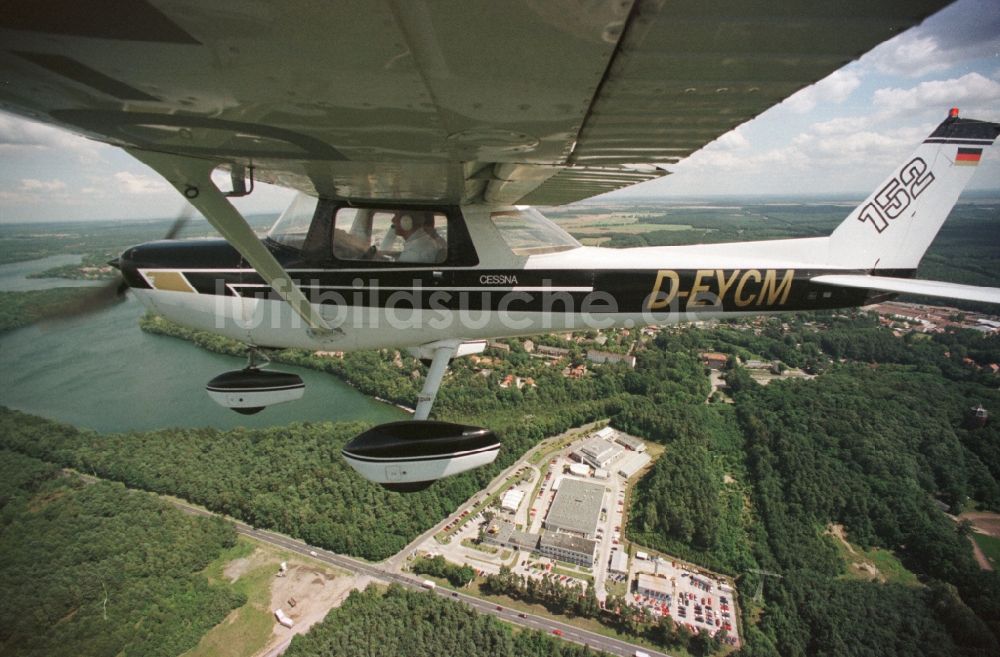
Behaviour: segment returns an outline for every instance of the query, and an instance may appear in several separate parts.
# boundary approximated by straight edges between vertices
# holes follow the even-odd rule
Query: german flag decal
[[[955,161],[956,165],[971,166],[975,166],[979,163],[983,149],[979,148],[967,148],[959,147],[957,153]]]

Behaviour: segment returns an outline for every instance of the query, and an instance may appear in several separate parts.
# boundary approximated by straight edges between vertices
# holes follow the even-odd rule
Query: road
[[[237,532],[251,538],[301,555],[310,557],[353,574],[362,574],[387,583],[394,583],[416,590],[424,590],[420,583],[424,580],[395,571],[398,554],[381,565],[331,552],[275,532],[256,529],[245,523],[171,497],[163,497],[163,499],[186,513],[207,517],[222,517],[234,524]],[[439,587],[428,593],[459,601],[471,607],[479,613],[494,615],[505,622],[551,634],[559,629],[561,638],[615,655],[630,657],[638,650],[644,651],[652,657],[669,657],[669,655],[586,630],[548,618],[507,608],[465,593]],[[99,478],[74,471],[68,471],[91,483],[98,482]],[[505,476],[514,470],[513,466],[501,474]],[[402,553],[408,553],[410,545]]]
[[[552,634],[556,630],[562,631],[561,638],[615,655],[632,657],[637,649],[659,657],[669,657],[664,654],[554,620],[530,614],[522,614],[516,610],[510,609],[468,594],[439,587],[429,593],[459,601],[482,613],[494,615],[506,622]],[[259,541],[313,558],[354,574],[363,574],[388,583],[396,583],[411,589],[424,590],[420,583],[424,580],[385,568],[384,566],[349,557],[311,546],[302,541],[274,532],[256,529],[242,522],[226,518],[234,523],[238,532]],[[188,513],[204,516],[220,515],[174,499],[167,499],[170,503]]]

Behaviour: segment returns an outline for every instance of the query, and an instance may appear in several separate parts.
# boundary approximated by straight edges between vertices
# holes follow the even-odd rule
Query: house
[[[539,345],[535,347],[535,353],[546,356],[561,358],[569,355],[570,350],[566,348],[556,347],[545,345]]]
[[[726,367],[729,361],[729,357],[727,354],[716,352],[704,352],[700,354],[703,365],[712,369],[720,370]]]
[[[592,362],[597,363],[624,363],[630,368],[634,369],[636,364],[636,356],[627,354],[618,354],[610,352],[597,350],[587,350],[587,359]]]

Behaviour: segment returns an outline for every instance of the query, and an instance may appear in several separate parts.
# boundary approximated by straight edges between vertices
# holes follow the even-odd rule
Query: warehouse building
[[[636,590],[639,595],[659,600],[665,600],[670,598],[672,591],[671,583],[667,579],[645,573],[640,573],[637,577],[637,586]]]
[[[623,575],[628,573],[628,557],[626,552],[622,550],[618,550],[612,553],[609,566],[609,572]]]
[[[561,561],[572,563],[588,567],[593,567],[594,561],[594,553],[597,545],[595,541],[564,533],[550,531],[543,534],[538,544],[538,551],[544,556]]]
[[[649,464],[652,459],[644,452],[628,452],[620,461],[617,465],[617,473],[625,479],[629,479]]]
[[[607,426],[591,434],[595,437],[610,441],[613,441],[617,433],[613,427]]]
[[[578,535],[587,539],[595,538],[605,491],[604,485],[564,477],[544,522],[545,528],[551,531],[560,531]]]
[[[502,510],[515,513],[520,505],[525,495],[524,491],[517,489],[513,489],[504,493],[501,500],[501,506]]]
[[[505,548],[533,551],[537,549],[539,535],[517,530],[514,523],[507,520],[499,520],[491,523],[482,534],[483,542]]]
[[[614,444],[603,438],[597,437],[589,438],[578,450],[584,461],[596,468],[607,469],[609,465],[616,461],[625,451],[621,446]]]
[[[646,448],[645,442],[640,439],[625,434],[619,433],[615,437],[615,441],[625,447],[629,450],[639,452],[644,452]]]

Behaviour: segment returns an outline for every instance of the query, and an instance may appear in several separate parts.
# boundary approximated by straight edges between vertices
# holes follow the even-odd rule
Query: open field
[[[877,548],[866,550],[847,542],[844,526],[832,524],[827,528],[827,534],[834,538],[839,551],[847,566],[847,571],[844,577],[850,579],[867,580],[876,580],[883,583],[894,583],[907,586],[921,586],[917,576],[905,568],[896,556],[889,551]]]
[[[991,567],[990,569],[995,570],[1000,564],[1000,538],[976,533],[974,533],[972,537],[975,543]]]
[[[222,622],[203,636],[197,647],[186,653],[183,657],[237,657],[272,654],[273,650],[290,640],[293,635],[306,632],[311,626],[325,617],[329,609],[341,603],[353,588],[367,586],[367,578],[352,577],[314,561],[241,536],[236,545],[207,567],[205,572],[211,582],[226,582],[247,596],[247,603],[234,611]],[[273,611],[280,608],[296,622],[292,629],[277,624]],[[289,568],[284,576],[278,578],[279,566],[284,561]],[[296,601],[295,608],[289,605],[290,598]]]

